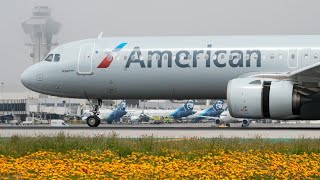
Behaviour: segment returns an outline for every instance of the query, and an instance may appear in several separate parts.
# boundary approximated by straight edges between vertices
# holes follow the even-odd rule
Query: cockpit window
[[[54,58],[54,62],[59,62],[60,60],[60,54],[55,54]]]
[[[51,62],[53,58],[53,54],[49,54],[45,60],[46,61],[47,61]]]

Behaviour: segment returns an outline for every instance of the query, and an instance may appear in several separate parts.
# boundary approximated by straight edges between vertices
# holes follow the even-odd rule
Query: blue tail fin
[[[126,109],[126,101],[124,100],[122,100],[118,106],[117,111],[125,111]]]
[[[222,110],[223,110],[223,108],[224,100],[220,99],[221,100],[217,100],[212,106],[213,109],[217,111]]]
[[[184,105],[184,109],[187,111],[192,111],[193,110],[195,101],[193,100],[188,100]]]

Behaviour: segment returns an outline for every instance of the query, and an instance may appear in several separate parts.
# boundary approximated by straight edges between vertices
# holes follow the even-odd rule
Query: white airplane
[[[235,118],[231,116],[229,111],[227,107],[220,115],[220,118],[215,120],[215,124],[218,126],[219,126],[223,124],[227,126],[228,127],[230,127],[230,124],[233,123],[242,123],[242,127],[246,127],[249,126],[252,121],[253,120],[247,119],[245,119]]]
[[[89,126],[94,127],[100,125],[100,119],[96,114],[103,99],[211,99],[216,98],[227,99],[230,114],[237,118],[263,119],[263,118],[284,120],[295,119],[320,119],[320,112],[318,108],[320,104],[319,84],[320,80],[320,36],[222,36],[218,37],[212,36],[190,37],[112,37],[104,38],[100,37],[72,42],[62,45],[52,50],[44,60],[31,66],[22,73],[21,80],[26,87],[40,93],[56,96],[97,100]]]

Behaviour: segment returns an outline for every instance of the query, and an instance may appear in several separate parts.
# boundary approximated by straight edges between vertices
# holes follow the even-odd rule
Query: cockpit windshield
[[[46,61],[51,62],[53,59],[53,54],[49,54],[45,60]]]
[[[60,54],[49,54],[45,59],[45,61],[52,62],[52,61],[55,62],[59,62],[60,60]]]
[[[54,58],[54,62],[59,62],[60,60],[60,54],[55,54]]]

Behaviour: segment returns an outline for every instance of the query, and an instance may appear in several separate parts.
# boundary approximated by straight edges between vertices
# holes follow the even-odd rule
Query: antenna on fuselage
[[[97,38],[100,39],[102,38],[103,34],[103,32],[101,32]]]

